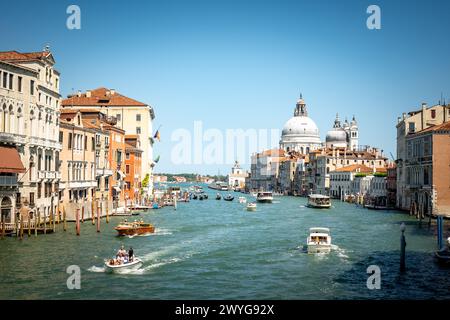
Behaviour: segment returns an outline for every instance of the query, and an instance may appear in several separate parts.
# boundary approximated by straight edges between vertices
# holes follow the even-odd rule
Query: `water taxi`
[[[155,229],[155,228],[152,224],[143,222],[144,221],[138,221],[130,222],[124,221],[114,228],[118,233],[119,236],[127,236],[140,235],[150,233],[154,233]]]
[[[327,196],[319,194],[312,194],[308,196],[308,201],[307,206],[313,208],[331,208],[331,201],[329,196]]]
[[[241,203],[245,204],[247,201],[246,197],[239,197],[239,203]]]
[[[329,228],[314,227],[309,230],[310,233],[307,239],[307,243],[308,253],[327,253],[331,251],[331,237]]]
[[[121,263],[116,259],[110,259],[105,261],[105,267],[107,272],[112,273],[122,273],[130,270],[134,270],[138,269],[143,265],[143,261],[140,258],[134,257],[132,261],[129,261]]]
[[[257,202],[266,203],[272,203],[273,199],[273,193],[269,191],[264,191],[266,192],[258,192],[256,198]]]
[[[248,203],[246,207],[247,211],[256,211],[257,207],[257,204],[255,202],[252,202]]]
[[[208,185],[208,188],[216,190],[224,191],[228,191],[228,184],[226,182],[218,181],[217,182],[213,182]]]

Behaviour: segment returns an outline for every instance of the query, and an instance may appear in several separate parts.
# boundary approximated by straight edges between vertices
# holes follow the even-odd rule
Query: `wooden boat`
[[[268,191],[264,192],[258,192],[256,198],[257,202],[266,203],[272,203],[273,199],[273,195],[272,192]]]
[[[330,230],[327,228],[314,227],[316,228],[310,228],[310,234],[307,239],[307,243],[308,253],[329,253],[331,250],[331,239]]]
[[[152,224],[141,221],[130,222],[124,221],[114,228],[118,233],[119,236],[129,236],[140,235],[150,233],[154,233],[155,229],[153,225]]]
[[[321,208],[319,209],[326,208],[331,208],[331,201],[329,196],[327,196],[319,194],[312,194],[308,196],[308,201],[307,206],[313,208]]]
[[[124,273],[130,270],[134,270],[138,269],[143,265],[143,261],[139,258],[134,256],[133,261],[120,264],[114,264],[114,259],[105,260],[105,264],[106,272],[113,273]]]
[[[226,195],[228,196],[223,197],[223,200],[228,201],[233,201],[234,198],[235,197],[230,194]]]
[[[257,204],[255,202],[252,202],[248,203],[246,207],[247,211],[256,211],[257,207]]]

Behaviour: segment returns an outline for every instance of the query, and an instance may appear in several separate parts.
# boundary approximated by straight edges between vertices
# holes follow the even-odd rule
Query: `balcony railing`
[[[12,187],[17,186],[17,176],[0,176],[0,186],[4,187],[5,186]]]
[[[25,144],[26,142],[26,136],[24,135],[8,133],[4,132],[0,132],[0,141],[7,143],[20,144]]]
[[[68,182],[68,188],[84,188],[97,187],[97,181],[78,181],[74,182]]]
[[[96,175],[99,176],[111,176],[113,173],[114,172],[110,169],[104,168],[97,168],[96,171]]]

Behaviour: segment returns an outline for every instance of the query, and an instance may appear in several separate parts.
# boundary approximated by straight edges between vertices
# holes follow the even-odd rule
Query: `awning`
[[[117,171],[119,175],[120,175],[123,180],[126,176],[122,171],[119,170]]]
[[[15,147],[4,146],[0,146],[0,173],[22,173],[27,172],[21,161],[19,153]]]

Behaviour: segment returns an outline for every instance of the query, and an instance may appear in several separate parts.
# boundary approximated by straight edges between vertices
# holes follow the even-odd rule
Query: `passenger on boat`
[[[125,250],[123,244],[118,251],[116,255],[116,257],[121,258],[119,257],[124,257],[128,254],[127,253]]]
[[[128,258],[130,262],[132,262],[134,257],[134,252],[132,247],[131,246],[128,252]]]

